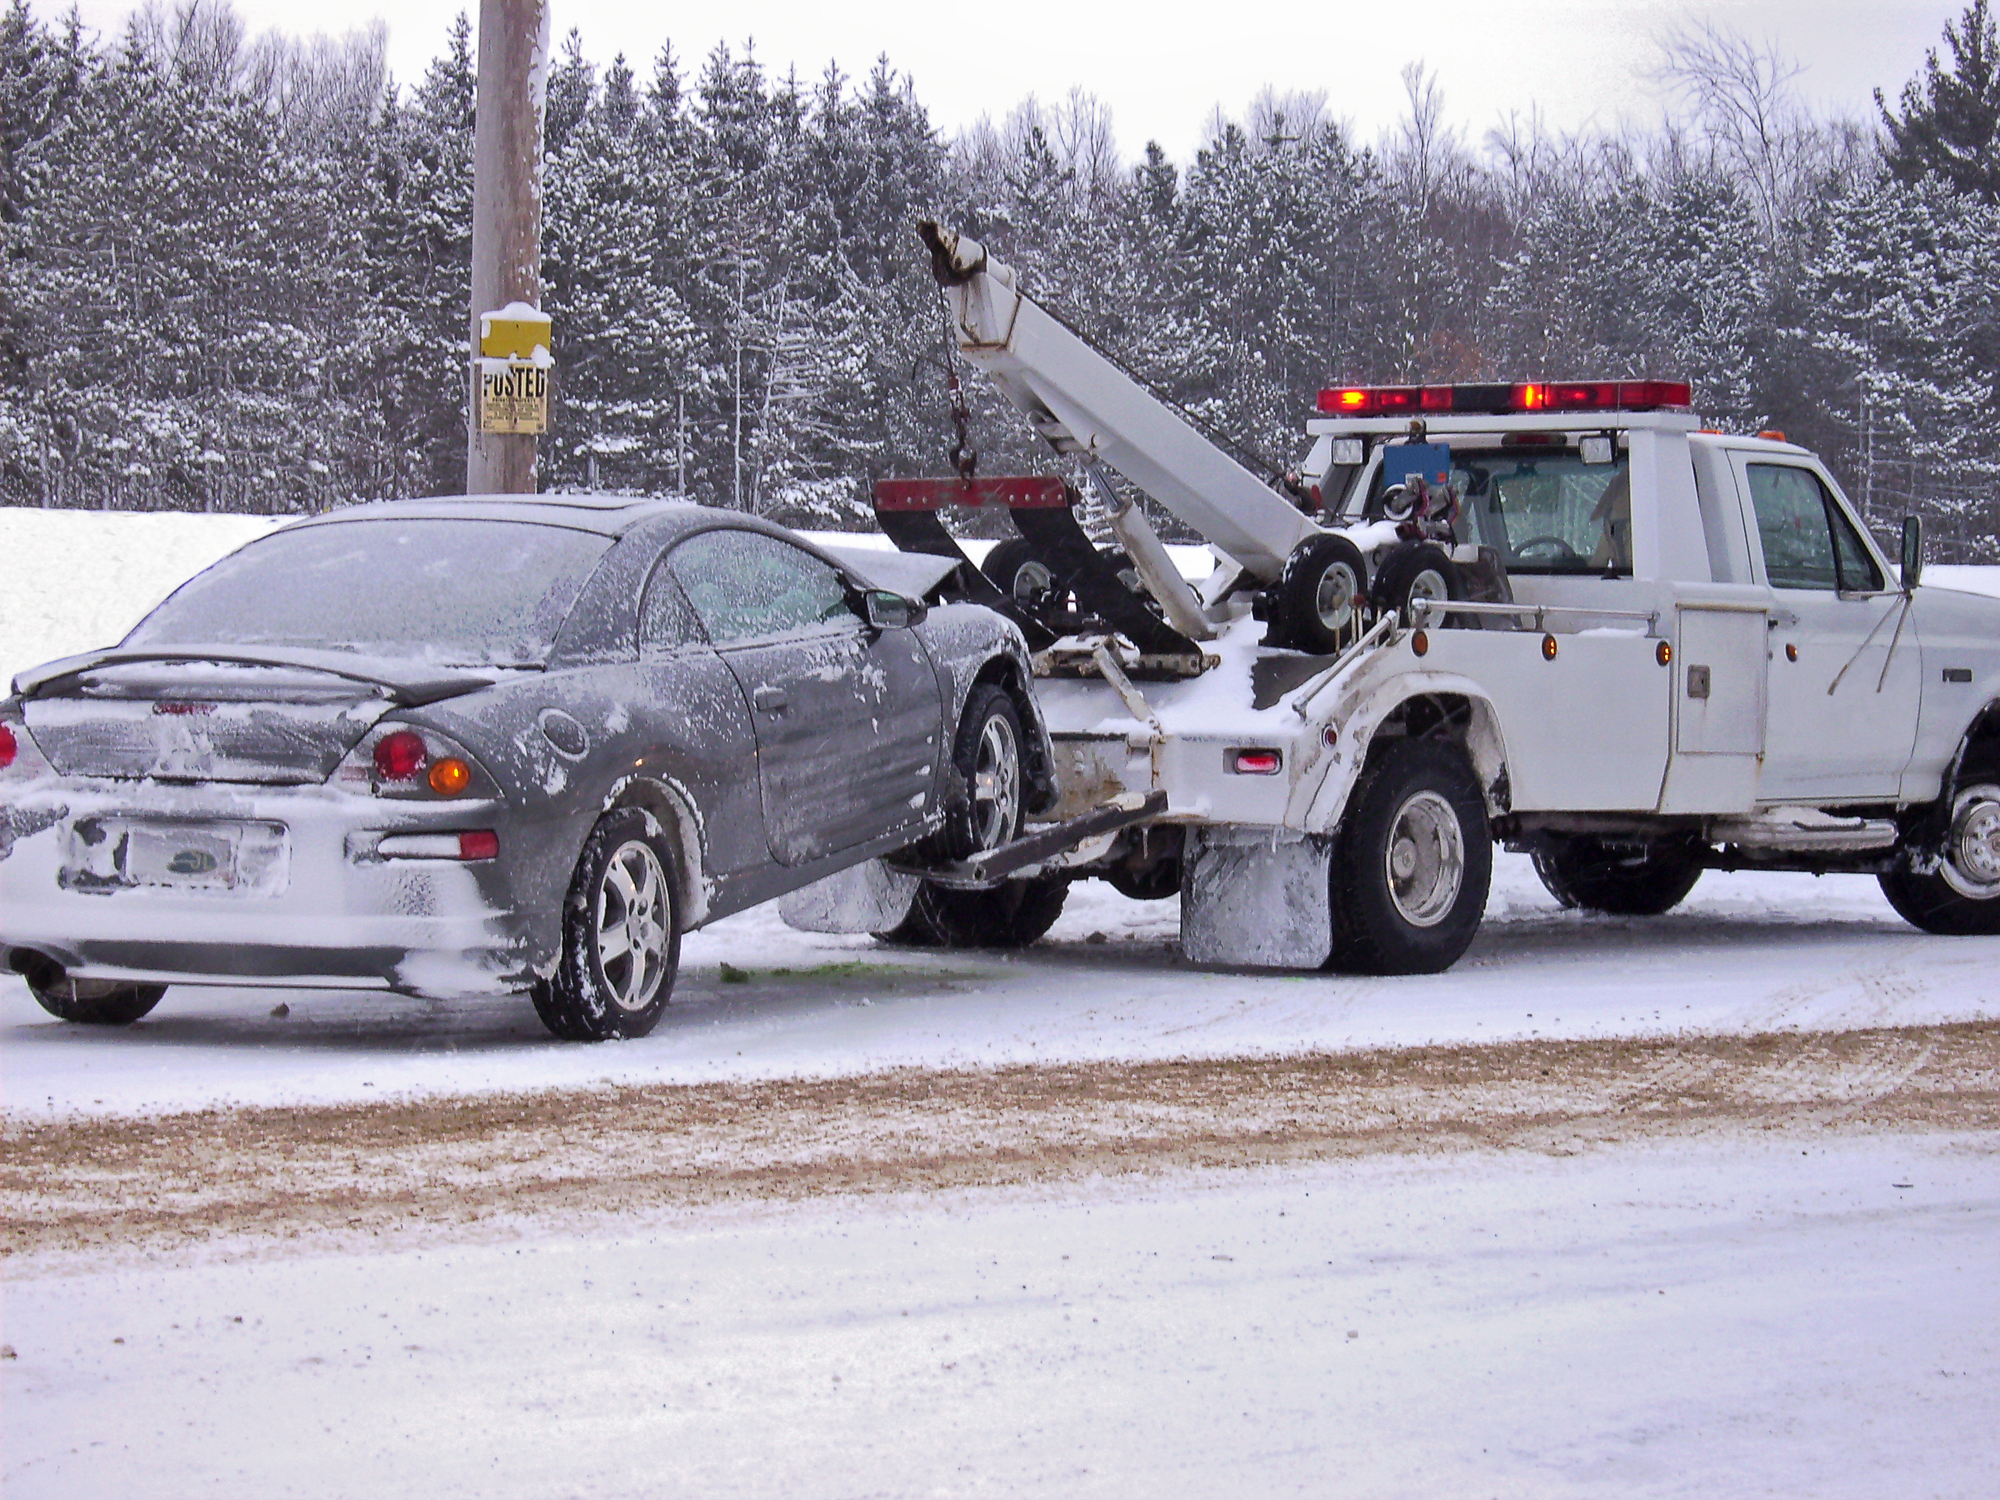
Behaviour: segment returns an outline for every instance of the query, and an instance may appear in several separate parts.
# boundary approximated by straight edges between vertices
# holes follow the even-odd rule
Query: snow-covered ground
[[[1528,1153],[1406,1157],[1128,1182],[728,1209],[575,1233],[530,1224],[481,1242],[122,1263],[81,1274],[9,1276],[4,1309],[5,1491],[13,1500],[134,1496],[1111,1496],[1662,1496],[1987,1497],[2000,1466],[2000,1186],[1992,1139],[1784,1135],[1630,1145],[1557,1160]]]
[[[1502,856],[1486,927],[1466,958],[1446,975],[1384,979],[1193,970],[1176,954],[1177,902],[1135,904],[1095,881],[1074,887],[1071,907],[1047,940],[1020,955],[886,949],[867,939],[793,933],[765,906],[689,937],[675,1005],[644,1041],[583,1049],[550,1041],[525,999],[447,1003],[329,992],[174,989],[136,1029],[106,1033],[49,1019],[13,976],[0,981],[0,1099],[10,1115],[106,1113],[590,1085],[856,1073],[900,1066],[984,1066],[1036,1061],[1248,1055],[1510,1039],[1889,1025],[2000,1018],[2000,939],[1942,939],[1917,933],[1895,916],[1869,878],[1707,874],[1686,906],[1662,919],[1624,921],[1559,911],[1522,858]],[[723,982],[724,962],[746,978]]]
[[[1843,1110],[1655,1136],[1597,1132],[1556,1150],[1407,1147],[1230,1171],[1173,1168],[998,1187],[586,1213],[414,1226],[384,1241],[267,1234],[0,1261],[0,1487],[9,1497],[164,1495],[664,1495],[1987,1496],[2000,1456],[2000,1146],[1989,1132],[1868,1126]],[[1020,955],[923,953],[789,931],[767,907],[689,937],[675,1007],[646,1041],[587,1049],[550,1042],[524,1000],[438,1004],[364,995],[178,988],[138,1027],[110,1033],[54,1023],[12,977],[0,981],[0,1127],[15,1139],[81,1115],[131,1120],[220,1105],[297,1104],[1033,1063],[1259,1056],[1527,1039],[1830,1030],[2000,1019],[2000,939],[1941,940],[1913,932],[1863,877],[1711,875],[1667,918],[1627,922],[1558,911],[1521,858],[1503,856],[1482,937],[1450,975],[1391,979],[1196,971],[1174,951],[1175,903],[1138,904],[1086,882],[1047,941]],[[0,513],[0,673],[113,640],[186,574],[264,526],[254,519]],[[30,1171],[0,1150],[4,1185]]]

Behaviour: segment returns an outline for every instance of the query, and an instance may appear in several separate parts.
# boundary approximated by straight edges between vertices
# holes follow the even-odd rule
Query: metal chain
[[[956,339],[951,323],[949,303],[940,289],[940,304],[945,316],[945,365],[947,380],[947,394],[954,431],[950,454],[951,463],[958,477],[968,483],[975,478],[979,454],[971,445],[969,408],[959,376],[954,354]]]

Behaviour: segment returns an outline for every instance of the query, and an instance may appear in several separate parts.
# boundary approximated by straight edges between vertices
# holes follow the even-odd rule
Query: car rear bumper
[[[21,967],[17,949],[60,965],[75,977],[147,982],[385,989],[438,998],[519,991],[553,960],[557,916],[523,910],[515,891],[535,884],[520,878],[541,853],[504,826],[505,809],[494,803],[408,804],[314,788],[189,787],[51,779],[0,809],[0,958]],[[384,835],[433,835],[418,847],[450,845],[434,836],[473,830],[499,832],[498,858],[383,858],[378,848]],[[140,835],[168,853],[139,868]],[[103,853],[106,831],[127,850],[114,858]]]

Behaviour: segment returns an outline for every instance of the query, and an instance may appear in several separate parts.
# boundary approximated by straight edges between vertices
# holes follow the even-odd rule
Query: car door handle
[[[784,712],[789,703],[789,696],[782,688],[766,685],[757,688],[752,696],[757,709],[772,713]]]

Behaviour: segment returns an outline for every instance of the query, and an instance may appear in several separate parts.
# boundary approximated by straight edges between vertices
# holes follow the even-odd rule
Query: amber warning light
[[[1688,410],[1691,406],[1691,387],[1687,382],[1649,381],[1612,382],[1531,382],[1525,383],[1333,388],[1320,391],[1317,408],[1324,413],[1351,416],[1421,416],[1435,414],[1507,415],[1540,412]]]

